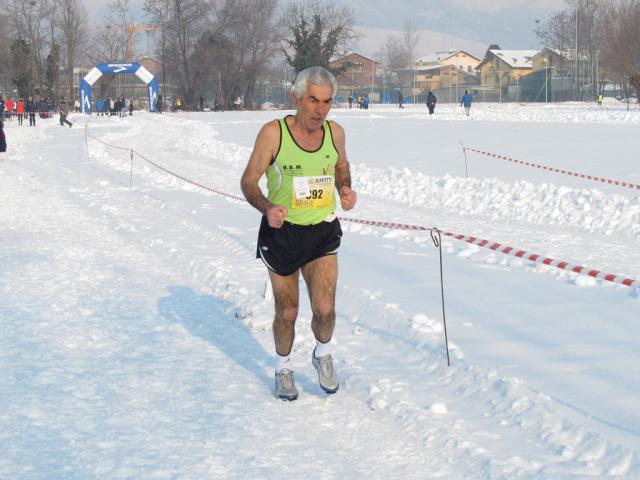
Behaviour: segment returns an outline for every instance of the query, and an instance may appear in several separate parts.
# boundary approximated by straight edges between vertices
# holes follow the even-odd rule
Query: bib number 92
[[[323,198],[323,190],[321,189],[313,189],[310,191],[311,195],[306,197],[308,199],[314,199],[314,200]]]

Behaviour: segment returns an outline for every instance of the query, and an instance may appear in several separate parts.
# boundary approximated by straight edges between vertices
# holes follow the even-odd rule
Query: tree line
[[[576,74],[591,79],[591,83],[587,86],[594,97],[599,92],[607,81],[620,85],[625,96],[629,97],[629,86],[634,88],[636,95],[640,96],[640,23],[640,0],[565,0],[566,8],[551,14],[539,34],[546,46],[565,52],[571,52],[572,59],[577,65]],[[606,79],[598,77],[601,71],[607,71]]]
[[[158,77],[161,85],[173,85],[186,105],[195,105],[200,94],[213,90],[228,102],[241,95],[247,108],[253,108],[256,99],[258,83],[266,77],[280,78],[283,67],[297,72],[310,65],[320,65],[330,68],[330,59],[349,50],[358,36],[355,30],[355,15],[349,7],[339,7],[331,0],[294,0],[280,8],[277,0],[144,0],[143,19],[134,19],[129,0],[110,0],[105,18],[91,22],[82,0],[0,0],[0,74],[0,87],[17,89],[23,95],[75,98],[74,67],[89,68],[98,63],[128,60],[129,28],[140,24],[152,26],[155,32],[148,37],[150,53],[159,63]],[[603,87],[596,82],[600,70],[607,69],[609,80],[621,85],[626,94],[628,86],[640,90],[640,0],[565,0],[566,8],[551,14],[538,33],[545,46],[572,53],[576,66],[576,76],[591,78],[591,93],[595,94]],[[400,36],[388,36],[376,56],[382,72],[390,72],[414,63],[419,31],[408,19]],[[107,88],[113,77],[106,76],[100,80],[100,89]]]
[[[150,53],[159,63],[158,77],[161,85],[174,85],[186,105],[195,105],[199,95],[212,89],[228,102],[241,95],[247,108],[253,108],[258,80],[281,70],[283,62],[296,73],[309,65],[329,66],[330,60],[339,52],[345,51],[356,36],[354,32],[354,15],[348,7],[337,7],[331,0],[293,1],[283,7],[278,7],[278,0],[145,0],[143,10],[146,18],[134,19],[129,0],[112,0],[108,5],[106,18],[91,22],[82,0],[0,0],[0,7],[6,16],[0,18],[0,81],[24,94],[57,98],[67,95],[70,99],[78,96],[73,86],[74,67],[91,68],[94,64],[127,60],[132,27],[142,24],[154,27]],[[100,81],[103,89],[114,78],[106,76]]]

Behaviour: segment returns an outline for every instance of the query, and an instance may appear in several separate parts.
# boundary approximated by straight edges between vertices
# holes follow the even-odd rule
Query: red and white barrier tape
[[[527,260],[580,274],[631,287],[640,287],[640,281],[618,275],[609,274],[585,267],[531,253],[508,246],[471,236],[467,236],[439,230],[435,228],[416,225],[378,221],[346,217],[340,217],[341,221],[399,230],[420,231],[432,232],[437,230],[442,234],[462,241]],[[148,159],[134,150],[114,146],[87,134],[91,138],[109,146],[133,152],[145,161],[164,172],[198,188],[241,202],[246,202],[245,198],[234,195],[214,189],[189,179],[170,170]]]
[[[537,254],[530,253],[519,249],[471,236],[467,236],[444,231],[440,231],[441,234],[482,247],[527,260],[580,274],[631,287],[640,287],[640,280],[636,280],[618,275],[609,274],[583,266],[575,265]],[[340,217],[341,221],[349,222],[395,229],[417,231],[433,231],[437,229],[421,226],[387,222],[373,221],[362,219],[344,217]]]
[[[621,181],[608,179],[604,178],[556,168],[515,159],[507,156],[479,150],[467,146],[463,147],[468,151],[477,153],[489,157],[499,159],[519,164],[553,172],[577,177],[608,184],[640,190],[640,185]]]
[[[214,189],[189,179],[183,176],[171,171],[152,161],[148,159],[141,154],[135,151],[133,152],[145,161],[168,174],[173,176],[187,183],[208,191],[237,201],[246,202],[245,198],[234,195]]]

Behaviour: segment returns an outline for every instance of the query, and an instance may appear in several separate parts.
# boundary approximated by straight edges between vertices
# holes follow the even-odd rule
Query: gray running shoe
[[[339,379],[333,368],[333,360],[331,355],[329,354],[319,358],[315,357],[315,348],[312,354],[312,365],[317,369],[319,383],[322,389],[327,393],[331,394],[337,392],[339,385]]]
[[[275,374],[275,396],[280,399],[291,401],[298,399],[298,391],[295,385],[293,371],[288,369],[282,369],[280,372]]]

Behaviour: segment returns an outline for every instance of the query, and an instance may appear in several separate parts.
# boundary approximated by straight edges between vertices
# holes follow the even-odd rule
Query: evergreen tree
[[[322,66],[337,75],[349,68],[346,64],[339,68],[331,68],[330,63],[338,54],[343,53],[348,44],[355,36],[353,29],[354,23],[351,11],[346,7],[337,8],[328,2],[313,2],[305,7],[300,4],[292,4],[285,17],[290,37],[285,39],[285,43],[290,49],[284,49],[284,54],[288,63],[293,67],[296,73],[311,66]]]
[[[45,73],[45,82],[48,94],[57,100],[58,97],[59,69],[60,55],[60,47],[57,43],[53,43],[51,50],[46,60]]]
[[[31,46],[24,40],[18,37],[12,44],[10,48],[11,54],[11,75],[18,91],[19,96],[26,96],[32,94],[32,80],[31,57],[32,51]]]

